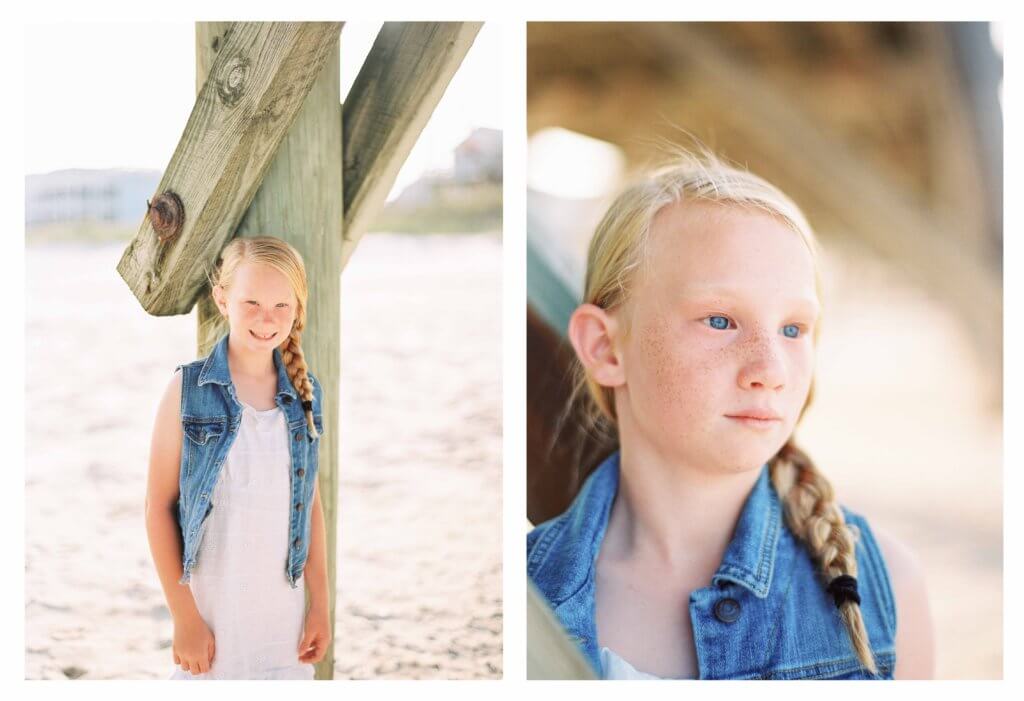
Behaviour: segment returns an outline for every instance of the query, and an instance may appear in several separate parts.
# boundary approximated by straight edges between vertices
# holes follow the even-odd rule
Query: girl
[[[774,186],[707,153],[698,156],[682,153],[674,163],[653,172],[618,196],[600,222],[589,249],[584,301],[572,315],[567,333],[578,358],[576,396],[584,403],[586,420],[616,430],[620,447],[588,477],[567,512],[536,527],[528,536],[528,573],[597,673],[604,678],[860,678],[931,677],[932,637],[922,575],[901,546],[871,529],[863,518],[839,506],[824,475],[791,437],[811,398],[820,298],[815,236],[798,207]]]
[[[211,280],[212,297],[230,329],[207,357],[178,367],[160,403],[153,434],[146,503],[146,524],[152,554],[174,623],[172,679],[312,679],[314,662],[321,660],[331,639],[324,521],[317,482],[319,438],[323,432],[321,387],[305,363],[300,337],[305,326],[308,290],[304,264],[295,248],[273,237],[235,238],[224,248],[221,265]],[[306,582],[310,605],[306,612],[302,582]]]

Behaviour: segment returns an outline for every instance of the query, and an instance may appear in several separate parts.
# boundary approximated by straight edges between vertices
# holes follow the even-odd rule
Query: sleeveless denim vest
[[[178,583],[187,583],[194,568],[207,519],[215,505],[211,500],[220,472],[239,430],[242,418],[242,405],[237,398],[228,367],[228,334],[216,344],[208,357],[178,367],[182,372],[181,419],[184,434],[181,457],[179,482],[178,521],[183,537],[183,574]],[[291,588],[297,588],[308,554],[311,506],[318,473],[318,454],[320,439],[311,438],[301,400],[287,375],[279,350],[274,348],[273,359],[278,377],[275,401],[284,413],[289,433],[291,498],[292,507],[289,523],[289,552],[283,567]],[[323,435],[321,386],[313,374],[308,373],[314,388],[312,411],[316,430]]]
[[[797,541],[785,524],[782,505],[770,481],[766,464],[744,505],[734,533],[710,586],[691,592],[689,610],[700,679],[849,679],[892,678],[895,660],[896,613],[889,578],[877,543],[863,518],[843,508],[846,521],[859,529],[856,552],[861,610],[879,673],[872,676],[859,662],[838,611],[805,547]],[[618,486],[620,453],[614,453],[591,474],[567,511],[537,526],[527,535],[527,571],[570,637],[575,641],[600,677],[602,672],[595,620],[595,565]]]

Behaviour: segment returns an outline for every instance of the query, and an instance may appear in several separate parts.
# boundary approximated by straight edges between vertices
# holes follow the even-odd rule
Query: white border
[[[632,686],[567,682],[525,682],[525,351],[525,20],[703,20],[708,19],[979,20],[1004,18],[1003,3],[977,2],[927,6],[932,17],[920,15],[921,4],[870,1],[843,5],[840,17],[820,3],[670,3],[638,1],[600,6],[591,2],[519,2],[505,9],[479,2],[389,2],[385,0],[357,4],[270,2],[137,3],[121,0],[100,8],[94,3],[31,3],[21,22],[241,19],[320,20],[345,15],[348,19],[389,20],[479,20],[503,22],[504,197],[503,340],[504,681],[458,682],[340,681],[341,686],[314,683],[301,689],[304,694],[351,698],[384,698],[396,693],[424,699],[558,697],[581,692],[602,699],[638,691]],[[20,157],[24,127],[24,47],[21,23],[5,21],[4,65],[13,71],[7,98],[18,102],[17,121],[4,130],[6,162],[2,212],[7,218],[3,282],[11,329],[19,338],[3,344],[4,368],[9,368],[8,409],[4,414],[8,452],[5,518],[8,572],[3,590],[6,609],[2,654],[5,677],[18,691],[47,696],[69,693],[107,698],[170,698],[171,688],[152,682],[92,682],[71,691],[62,683],[24,680],[24,412],[32,411],[31,398],[19,402],[24,389],[24,268],[23,230],[24,182]],[[894,684],[866,687],[849,684],[761,684],[755,689],[742,683],[684,686],[687,682],[643,685],[644,697],[678,699],[679,695],[723,695],[861,697],[866,693],[888,697],[905,693],[1008,696],[1019,675],[1021,605],[1013,595],[1021,574],[1020,508],[1004,509],[1005,581],[1013,583],[1004,599],[1004,675],[1008,683],[981,682]],[[1024,352],[1021,341],[1022,299],[1019,186],[1017,166],[1020,145],[1016,130],[1005,127],[1005,319],[1005,465],[1017,468],[1005,471],[1004,492],[1012,505],[1021,497],[1021,477],[1016,472],[1024,466],[1019,434],[1024,423],[1019,396],[1023,384],[1018,360]],[[1018,26],[1004,26],[1005,125],[1020,124],[1019,81],[1014,69]],[[257,684],[243,692],[257,695],[296,692]],[[192,687],[195,695],[224,694],[224,687]]]

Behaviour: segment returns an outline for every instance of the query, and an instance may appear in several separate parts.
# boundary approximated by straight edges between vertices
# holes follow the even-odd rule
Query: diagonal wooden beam
[[[470,47],[482,24],[477,22],[407,23],[385,23],[352,86],[342,108],[342,123],[344,150],[343,181],[344,207],[344,231],[341,265],[345,265],[372,219],[382,207],[400,169]]]
[[[341,23],[235,23],[217,48],[217,57],[194,105],[183,134],[160,183],[153,203],[160,211],[152,208],[116,268],[145,310],[154,315],[187,314],[206,285],[206,275],[243,216],[312,85],[339,38]]]

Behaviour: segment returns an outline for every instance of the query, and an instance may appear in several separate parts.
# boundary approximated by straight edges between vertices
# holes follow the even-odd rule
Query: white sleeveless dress
[[[629,662],[607,647],[601,647],[599,653],[603,671],[602,678],[608,680],[614,679],[621,680],[653,680],[660,679],[660,677],[637,670]]]
[[[602,678],[608,680],[659,680],[665,678],[638,670],[629,662],[607,647],[601,647],[599,653],[603,671]],[[695,677],[681,677],[678,679],[695,679]]]
[[[170,680],[239,679],[314,679],[314,665],[298,662],[298,648],[303,630],[305,610],[304,580],[300,577],[297,588],[291,588],[286,576],[290,508],[290,458],[286,420],[280,407],[260,412],[243,403],[242,423],[220,474],[211,499],[213,507],[208,517],[197,560],[189,583],[199,612],[215,637],[215,651],[210,672],[193,675],[177,666]]]

